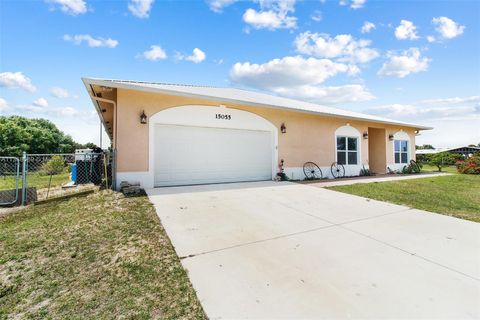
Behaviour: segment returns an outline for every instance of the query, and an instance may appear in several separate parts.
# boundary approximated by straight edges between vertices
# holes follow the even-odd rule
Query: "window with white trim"
[[[345,165],[354,165],[358,164],[358,137],[337,136],[336,142],[337,146],[337,163]]]
[[[404,164],[408,163],[408,141],[406,140],[394,140],[394,153],[395,163],[398,164]]]

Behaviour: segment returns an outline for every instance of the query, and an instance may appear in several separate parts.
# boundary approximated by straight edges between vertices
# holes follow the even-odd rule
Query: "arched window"
[[[359,131],[351,126],[347,125],[339,128],[335,131],[336,155],[336,160],[339,164],[348,165],[357,165],[360,161],[360,135]]]
[[[408,163],[410,146],[410,138],[409,136],[406,132],[402,131],[398,131],[400,132],[395,133],[393,142],[394,152],[394,160],[395,164],[406,164]]]

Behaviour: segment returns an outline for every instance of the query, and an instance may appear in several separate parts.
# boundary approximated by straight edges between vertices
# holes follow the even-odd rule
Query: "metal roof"
[[[420,149],[416,150],[416,154],[433,154],[443,152],[457,152],[461,153],[466,152],[474,152],[472,153],[480,152],[480,147],[470,146],[460,146],[462,147],[446,148],[426,149]]]
[[[181,96],[200,98],[222,102],[227,102],[269,108],[282,109],[287,110],[349,119],[404,126],[422,130],[428,130],[433,128],[426,126],[394,120],[376,116],[316,104],[253,91],[248,91],[243,89],[220,87],[177,84],[147,82],[123,80],[88,78],[81,78],[88,90],[89,85],[98,85],[102,86],[135,90]]]

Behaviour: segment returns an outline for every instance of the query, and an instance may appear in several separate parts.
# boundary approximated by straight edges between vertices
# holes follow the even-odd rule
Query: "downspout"
[[[95,100],[98,102],[102,102],[109,103],[113,104],[114,110],[114,149],[116,149],[117,143],[117,106],[116,101],[103,98],[96,97],[89,93],[91,99]]]
[[[112,187],[116,190],[117,177],[117,164],[116,166],[117,160],[117,109],[117,105],[115,101],[107,99],[94,96],[89,92],[89,96],[98,103],[99,102],[111,103],[113,105],[114,109],[114,131],[113,140],[114,138],[113,144],[114,160],[113,158],[114,163],[113,170],[112,169],[114,176],[112,183]],[[101,108],[100,110],[100,114],[103,120],[103,116],[101,114]]]

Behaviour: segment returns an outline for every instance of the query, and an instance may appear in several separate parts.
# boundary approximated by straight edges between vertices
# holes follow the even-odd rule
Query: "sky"
[[[101,1],[90,0],[0,0],[0,114],[47,118],[80,143],[99,142],[101,132],[98,118],[80,77],[91,77],[244,88],[321,104],[435,127],[430,131],[424,131],[417,138],[417,144],[431,144],[436,147],[450,147],[480,142],[480,1],[466,1],[270,0],[239,1],[231,0],[167,1],[155,0]],[[104,146],[107,136],[103,133]]]

